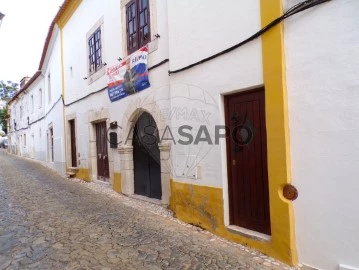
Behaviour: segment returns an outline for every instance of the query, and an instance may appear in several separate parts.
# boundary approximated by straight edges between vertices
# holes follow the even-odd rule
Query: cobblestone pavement
[[[86,184],[80,181],[66,179],[37,163],[9,155],[4,151],[0,151],[0,269],[278,269],[289,268],[267,257],[238,245],[232,244],[191,226],[183,224],[172,217],[167,210],[157,206],[120,195],[96,183]]]

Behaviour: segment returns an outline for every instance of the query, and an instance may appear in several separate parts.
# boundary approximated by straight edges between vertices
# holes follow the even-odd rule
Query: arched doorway
[[[133,151],[134,173],[134,190],[136,194],[161,200],[162,198],[161,173],[161,167],[160,152],[158,144],[159,140],[158,131],[156,123],[152,116],[148,112],[143,112],[137,120],[133,132]]]

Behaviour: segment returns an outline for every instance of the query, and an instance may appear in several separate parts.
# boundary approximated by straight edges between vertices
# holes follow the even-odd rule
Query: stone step
[[[68,167],[68,170],[66,171],[77,173],[79,170],[79,168],[77,167]]]
[[[74,172],[67,171],[66,174],[67,177],[70,178],[74,178],[76,175],[76,173]]]

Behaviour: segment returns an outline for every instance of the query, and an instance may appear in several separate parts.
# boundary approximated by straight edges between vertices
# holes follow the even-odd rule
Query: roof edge
[[[58,11],[50,25],[43,49],[42,54],[39,65],[38,70],[25,85],[22,89],[20,89],[8,103],[9,104],[11,103],[23,92],[41,75],[41,71],[45,62],[46,57],[51,41],[56,24],[62,24],[62,28],[71,17],[76,10],[79,5],[81,4],[82,0],[65,0]]]
[[[24,87],[19,90],[10,100],[8,103],[9,104],[10,104],[15,100],[16,100],[19,95],[28,89],[31,85],[31,84],[35,82],[37,78],[41,75],[41,71],[39,69],[30,79],[24,86]]]

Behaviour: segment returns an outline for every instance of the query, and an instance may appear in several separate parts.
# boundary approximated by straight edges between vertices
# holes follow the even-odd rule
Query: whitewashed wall
[[[43,69],[45,89],[44,98],[44,102],[45,110],[47,114],[44,120],[44,131],[48,132],[50,126],[53,126],[54,140],[54,156],[51,166],[58,171],[64,173],[66,169],[65,154],[64,128],[63,113],[63,104],[61,99],[62,91],[62,76],[61,53],[61,41],[59,32],[57,28],[55,28],[52,41],[50,45]],[[49,99],[49,86],[48,79],[49,73],[51,78],[51,99]],[[47,159],[49,162],[49,154],[47,154]]]
[[[170,70],[176,70],[220,52],[244,40],[260,29],[260,10],[259,1],[231,0],[224,5],[220,5],[218,1],[212,0],[200,0],[195,3],[191,1],[169,1],[169,35],[170,57]],[[261,40],[257,39],[249,44],[205,63],[185,71],[171,75],[172,109],[181,108],[189,113],[194,109],[206,111],[210,115],[209,122],[202,122],[200,117],[199,121],[188,121],[190,116],[176,118],[172,123],[175,130],[179,125],[189,124],[198,129],[198,125],[207,125],[214,142],[214,125],[224,125],[224,113],[222,95],[254,87],[263,84],[262,65]],[[224,138],[219,145],[209,146],[205,144],[201,146],[176,146],[171,153],[174,159],[173,169],[176,173],[175,179],[179,181],[201,185],[220,187],[227,182],[226,167],[226,155]],[[181,177],[181,173],[185,170],[185,163],[180,165],[189,153],[194,161],[190,164],[198,164],[199,168],[195,168],[187,173],[189,177]],[[201,178],[195,180],[193,176],[200,170]]]
[[[22,94],[10,104],[11,118],[10,148],[9,149],[11,153],[41,161],[45,164],[61,173],[65,172],[66,166],[65,162],[64,145],[63,108],[61,98],[62,89],[61,44],[57,29],[55,29],[45,60],[42,73]],[[54,131],[54,157],[53,162],[49,160],[48,138],[47,134],[50,126],[52,126]],[[49,103],[48,74],[51,73],[51,100]],[[18,131],[14,132],[14,119],[17,124],[16,128]],[[20,106],[22,109],[22,117],[20,113]],[[33,97],[33,102],[30,98]]]
[[[79,167],[89,169],[92,178],[96,179],[96,173],[91,163],[91,159],[96,151],[91,134],[92,125],[89,119],[96,113],[105,112],[105,117],[108,122],[117,121],[120,126],[123,121],[124,115],[129,105],[145,99],[163,86],[169,84],[168,63],[150,72],[151,88],[121,100],[111,103],[106,90],[88,97],[80,101],[76,101],[107,86],[107,78],[104,72],[98,71],[92,83],[88,73],[88,60],[87,37],[93,27],[98,25],[99,20],[103,22],[102,31],[102,61],[108,64],[107,67],[118,63],[117,57],[125,58],[126,44],[121,29],[126,29],[123,24],[124,6],[126,1],[109,0],[105,5],[100,1],[84,0],[63,29],[65,92],[65,104],[75,103],[66,107],[66,120],[76,118],[77,151],[79,158]],[[160,34],[161,38],[152,43],[153,47],[149,55],[149,67],[158,63],[168,58],[167,1],[150,1],[151,16],[151,35]],[[109,149],[110,167],[110,172],[120,172],[120,160],[118,150]],[[68,163],[70,160],[70,149],[68,144]],[[84,77],[89,78],[84,81]]]
[[[157,33],[161,35],[157,45],[158,49],[150,53],[149,60],[149,66],[156,64],[170,57],[170,68],[167,64],[150,72],[150,79],[152,87],[140,93],[110,104],[106,91],[101,94],[97,94],[66,108],[66,115],[76,115],[77,123],[77,136],[78,150],[80,157],[80,167],[91,167],[88,161],[89,149],[89,126],[88,119],[89,113],[109,108],[110,121],[123,122],[123,113],[127,111],[128,104],[141,103],[146,97],[155,95],[154,100],[165,99],[157,104],[165,114],[169,104],[173,102],[171,111],[183,108],[183,102],[179,107],[176,102],[182,102],[188,92],[188,86],[193,85],[200,94],[209,95],[215,108],[212,114],[211,124],[213,129],[215,124],[224,124],[221,94],[245,89],[263,84],[261,56],[261,43],[259,39],[251,44],[201,66],[179,74],[167,75],[168,69],[175,69],[194,62],[225,49],[245,39],[260,28],[259,2],[233,1],[229,4],[234,8],[230,9],[223,7],[223,15],[219,20],[218,1],[199,1],[194,8],[192,2],[186,1],[177,2],[157,1],[151,3],[152,10],[156,10],[156,17],[151,17],[152,36]],[[92,83],[82,78],[87,77],[87,41],[85,37],[98,20],[103,19],[103,61],[110,65],[114,64],[119,56],[123,57],[123,41],[121,31],[120,5],[119,1],[112,1],[107,5],[102,5],[96,1],[83,1],[63,30],[66,103],[72,102],[106,86],[106,76],[101,77]],[[196,184],[215,186],[222,186],[223,176],[222,166],[226,166],[224,161],[221,167],[212,165],[218,163],[218,155],[225,155],[224,146],[215,146],[201,163],[208,164],[202,168],[202,177]],[[182,148],[175,146],[172,155],[172,170],[181,171],[175,164],[180,164],[189,147]],[[112,159],[115,171],[119,170],[118,154],[115,150]],[[173,127],[186,123],[188,119],[172,119]],[[200,108],[201,104],[192,103],[187,109]],[[183,177],[180,181],[191,182],[194,179]],[[198,14],[198,8],[205,10]],[[207,46],[210,38],[212,46]],[[180,93],[180,100],[175,96]],[[218,17],[218,20],[213,20],[212,17]],[[247,27],[237,27],[243,24]]]
[[[39,122],[32,124],[28,130],[26,131],[28,139],[27,156],[32,158],[46,162],[47,142],[45,134],[46,134],[46,130],[42,122],[44,121],[39,121]],[[34,122],[41,118],[45,115],[44,94],[45,91],[44,86],[44,79],[41,75],[28,89],[26,96],[28,100],[29,106],[28,114],[30,123]],[[31,95],[34,99],[34,107],[33,112],[31,106]],[[41,98],[40,95],[40,88],[41,90]]]
[[[330,270],[338,269],[338,265],[342,264],[359,268],[359,254],[358,250],[359,238],[358,230],[359,226],[358,200],[359,188],[358,174],[359,144],[357,138],[359,131],[359,71],[359,22],[358,18],[359,4],[358,0],[335,0],[294,16],[285,21],[285,38],[290,125],[291,155],[293,184],[299,189],[299,198],[294,202],[295,210],[296,238],[300,262],[322,269]],[[288,0],[284,2],[289,6],[296,3]]]
[[[102,21],[101,41],[102,49],[102,61],[110,66],[116,62],[118,57],[122,57],[121,9],[121,5],[120,1],[110,0],[105,6],[99,1],[91,1],[87,0],[83,1],[66,25],[63,30],[65,94],[65,104],[75,103],[66,107],[66,118],[70,116],[75,118],[78,159],[78,167],[87,169],[91,167],[91,163],[89,159],[90,151],[90,129],[89,116],[91,113],[100,111],[110,106],[108,95],[106,90],[78,102],[77,100],[86,96],[91,93],[106,87],[107,83],[104,72],[94,82],[90,83],[90,78],[88,74],[88,45],[87,37],[91,30],[95,26],[100,26],[97,22]],[[70,145],[68,145],[68,162],[70,162]],[[72,45],[77,43],[77,47]],[[84,80],[85,76],[89,79]],[[114,161],[110,160],[111,164]]]
[[[200,0],[195,3],[191,1],[169,1],[169,35],[170,57],[170,70],[178,69],[220,52],[246,39],[260,29],[260,1],[230,0],[223,5],[214,0]],[[262,55],[261,40],[257,39],[246,45],[210,61],[182,72],[171,75],[171,109],[180,108],[187,108],[188,113],[196,109],[199,114],[202,109],[209,116],[207,121],[188,121],[191,117],[178,117],[171,123],[174,129],[179,126],[189,124],[193,126],[195,135],[200,125],[206,125],[213,139],[215,125],[225,125],[224,108],[224,95],[254,88],[263,85]],[[224,210],[225,224],[229,224],[229,210],[227,176],[227,159],[225,139],[221,139],[218,145],[209,146],[205,142],[195,146],[186,146],[176,145],[171,151],[173,176],[176,181],[198,185],[202,185],[223,188]],[[192,101],[186,103],[186,99]]]

